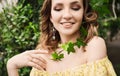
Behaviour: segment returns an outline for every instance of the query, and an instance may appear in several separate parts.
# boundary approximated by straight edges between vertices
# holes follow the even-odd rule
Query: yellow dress
[[[67,70],[63,72],[59,72],[51,73],[51,74],[45,71],[41,71],[34,68],[31,70],[30,76],[117,76],[111,63],[109,59],[107,58],[109,57],[106,57],[104,58],[100,60],[99,60],[89,63],[78,66],[75,67],[71,69],[67,69]]]

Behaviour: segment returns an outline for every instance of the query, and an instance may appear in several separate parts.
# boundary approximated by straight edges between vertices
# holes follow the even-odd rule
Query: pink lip
[[[61,24],[74,24],[74,22],[61,22]]]
[[[65,28],[69,28],[73,26],[74,23],[72,22],[61,22],[61,23]]]

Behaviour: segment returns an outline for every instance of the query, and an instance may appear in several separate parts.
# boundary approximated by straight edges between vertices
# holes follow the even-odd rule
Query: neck
[[[77,38],[81,37],[80,36],[80,33],[74,33],[76,34],[68,35],[62,35],[60,34],[61,39],[61,43],[65,43],[71,41],[72,42],[76,42]]]

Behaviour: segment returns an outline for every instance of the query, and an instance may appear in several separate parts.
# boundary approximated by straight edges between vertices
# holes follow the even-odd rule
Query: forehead
[[[57,4],[67,4],[74,3],[78,3],[82,4],[83,2],[83,0],[50,0],[52,1],[52,5]]]

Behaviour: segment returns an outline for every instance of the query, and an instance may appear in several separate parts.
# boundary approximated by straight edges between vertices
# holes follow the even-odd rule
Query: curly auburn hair
[[[59,41],[60,43],[60,36],[58,32],[57,31],[55,35],[56,37],[56,38],[53,42],[52,37],[52,30],[51,30],[53,25],[50,20],[51,12],[51,4],[52,0],[44,0],[44,2],[40,12],[40,27],[41,35],[39,39],[39,42],[36,48],[36,49],[43,48],[49,50],[55,50],[58,46]],[[89,2],[88,0],[84,0],[83,2],[84,8],[83,23],[82,25],[88,33],[87,34],[84,38],[84,42],[87,43],[95,36],[98,35],[97,30],[98,26],[97,19],[98,15],[97,14],[94,10],[93,11],[90,5],[89,6]],[[80,32],[81,34],[83,33],[81,32]]]

